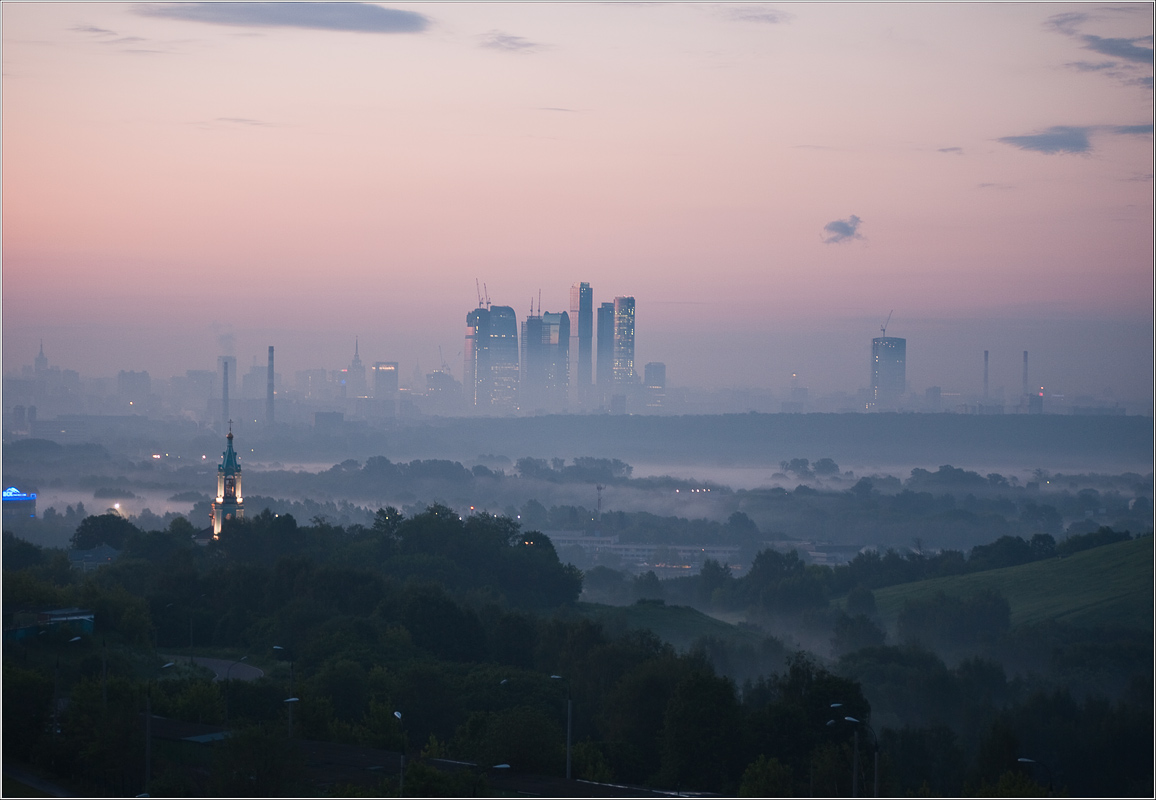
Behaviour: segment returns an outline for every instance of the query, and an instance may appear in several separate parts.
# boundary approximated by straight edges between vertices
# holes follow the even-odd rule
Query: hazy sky
[[[992,384],[1018,393],[1021,350],[1032,350],[1033,381],[1063,391],[1151,397],[1153,286],[1153,8],[1152,4],[400,4],[396,5],[3,3],[3,369],[30,363],[41,338],[51,363],[89,375],[144,368],[158,378],[213,366],[227,346],[245,367],[275,344],[280,372],[347,365],[359,336],[363,361],[400,360],[402,377],[438,366],[438,345],[459,379],[465,315],[477,302],[475,279],[522,318],[540,291],[545,311],[565,311],[572,282],[590,281],[597,304],[627,293],[637,297],[637,362],[666,361],[670,384],[787,387],[792,371],[817,393],[865,386],[871,339],[894,308],[888,334],[907,337],[909,388],[975,391],[982,386],[982,350],[992,350]]]

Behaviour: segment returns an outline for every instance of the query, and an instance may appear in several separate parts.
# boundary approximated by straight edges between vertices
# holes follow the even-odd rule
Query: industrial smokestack
[[[985,350],[984,353],[983,389],[983,396],[986,401],[989,396],[989,351]]]
[[[266,409],[267,425],[272,426],[274,422],[274,346],[269,346],[268,351],[268,365],[267,388]]]
[[[1023,393],[1026,397],[1030,392],[1029,387],[1028,358],[1028,351],[1024,350],[1023,353],[1023,374],[1022,378],[1023,386]]]
[[[222,361],[223,365],[222,402],[222,429],[226,428],[229,418],[229,362],[227,358]]]

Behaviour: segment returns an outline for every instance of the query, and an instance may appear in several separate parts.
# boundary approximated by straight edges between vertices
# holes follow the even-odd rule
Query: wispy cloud
[[[116,36],[115,32],[110,30],[101,28],[90,24],[79,24],[72,27],[71,30],[76,32],[92,34],[102,36]]]
[[[738,7],[723,7],[718,10],[725,18],[739,22],[750,22],[766,24],[782,24],[794,19],[794,15],[785,11],[757,4],[751,4]]]
[[[363,3],[272,3],[244,2],[234,3],[194,2],[190,3],[148,3],[135,6],[133,12],[145,16],[218,25],[252,27],[287,27],[320,30],[371,33],[420,33],[431,24],[427,17],[416,12],[394,9]]]
[[[1053,126],[1042,132],[1024,135],[1000,137],[997,141],[1023,149],[1049,154],[1070,153],[1087,153],[1092,147],[1088,136],[1089,128],[1070,126]]]
[[[1048,17],[1045,26],[1079,44],[1081,48],[1116,60],[1094,62],[1085,60],[1073,61],[1065,64],[1067,68],[1087,73],[1098,73],[1127,85],[1138,85],[1150,88],[1152,84],[1152,76],[1137,76],[1135,72],[1150,67],[1153,63],[1153,35],[1132,38],[1106,37],[1083,32],[1085,27],[1107,17],[1133,13],[1140,7],[1136,6],[1103,6],[1092,12],[1067,12]]]
[[[1153,131],[1153,124],[1133,125],[1056,126],[1041,132],[1023,135],[1000,137],[997,141],[1022,149],[1047,154],[1084,154],[1090,152],[1092,148],[1091,135],[1101,133],[1116,135],[1151,135]]]
[[[851,240],[865,238],[857,231],[862,221],[857,215],[851,215],[847,220],[834,220],[823,227],[822,240],[824,244],[835,244]]]
[[[1085,61],[1079,61],[1075,62],[1069,62],[1064,66],[1083,72],[1097,72],[1115,68],[1117,64],[1111,61],[1094,63]]]
[[[238,117],[218,117],[215,121],[217,122],[249,126],[270,127],[276,127],[276,123],[267,122],[250,118]]]
[[[506,52],[532,53],[538,50],[544,46],[523,37],[510,34],[497,30],[493,30],[480,36],[480,46]]]
[[[1130,61],[1149,64],[1153,63],[1153,48],[1137,45],[1138,42],[1151,42],[1151,37],[1142,37],[1133,39],[1117,38],[1106,38],[1086,34],[1079,37],[1084,43],[1084,48],[1101,54]]]
[[[963,148],[958,146],[952,146],[950,147],[939,148],[937,152],[948,154],[963,155]]]

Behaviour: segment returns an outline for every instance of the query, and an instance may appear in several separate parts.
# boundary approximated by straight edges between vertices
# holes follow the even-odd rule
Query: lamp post
[[[288,735],[291,740],[293,736],[293,723],[292,719],[293,713],[293,707],[300,699],[296,697],[290,697],[282,701],[287,705],[288,711]]]
[[[406,742],[403,731],[403,739],[400,757],[399,784],[399,797],[404,796],[404,778],[405,756],[405,748]],[[394,717],[400,721],[402,719],[402,715],[400,711],[394,711]]]
[[[241,658],[231,663],[226,672],[225,687],[225,722],[228,723],[229,715],[230,678],[232,668],[238,664],[247,660],[249,655],[246,655]]]
[[[145,728],[145,760],[144,793],[147,794],[151,776],[151,692],[152,686],[155,680],[155,676],[149,679],[146,689]],[[173,667],[175,662],[167,662],[160,668],[161,670]]]
[[[287,658],[289,661],[290,671],[289,694],[293,695],[293,681],[294,677],[293,666],[293,660],[289,652],[284,646],[274,645],[272,649],[278,652],[278,656],[283,659]]]
[[[864,726],[871,735],[873,744],[874,797],[879,797],[879,749],[877,736],[869,724],[854,717],[844,715],[841,720],[855,725],[853,740],[853,754],[852,797],[858,797],[858,755],[859,725]],[[829,705],[833,709],[843,708],[843,703],[833,703]],[[839,720],[833,719],[826,722],[827,726],[834,726]]]
[[[558,680],[563,680],[566,686],[567,696],[566,763],[566,771],[565,776],[567,780],[571,780],[571,763],[572,703],[570,685],[568,680],[559,675],[550,675],[551,679]]]
[[[1021,763],[1038,765],[1046,771],[1047,775],[1048,784],[1046,788],[1050,795],[1054,783],[1054,779],[1051,771],[1047,764],[1038,760],[1025,757],[1020,757],[1016,760]]]
[[[856,760],[857,762],[858,726],[863,725],[871,735],[873,744],[874,797],[879,797],[879,749],[877,736],[869,724],[850,716],[845,716],[844,719],[856,725],[855,734]]]

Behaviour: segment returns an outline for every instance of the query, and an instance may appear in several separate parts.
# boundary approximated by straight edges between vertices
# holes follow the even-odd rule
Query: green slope
[[[1019,566],[898,585],[877,590],[875,596],[879,615],[892,628],[905,602],[941,591],[950,596],[965,596],[981,589],[991,589],[1005,596],[1010,604],[1012,626],[1053,620],[1086,627],[1113,625],[1153,630],[1153,537],[1147,536],[1081,552],[1066,558],[1055,558]]]
[[[613,606],[589,603],[578,603],[581,613],[601,623],[608,631],[617,632],[633,629],[648,629],[679,650],[685,650],[703,636],[712,636],[731,643],[746,643],[753,644],[763,639],[764,635],[750,629],[742,628],[712,617],[687,606],[666,605],[655,602],[645,602],[627,606]]]

